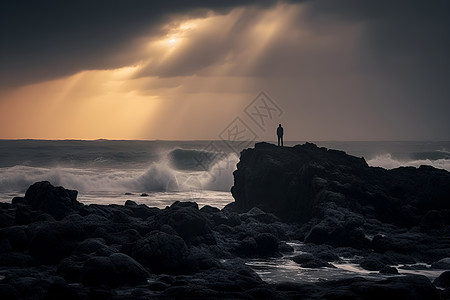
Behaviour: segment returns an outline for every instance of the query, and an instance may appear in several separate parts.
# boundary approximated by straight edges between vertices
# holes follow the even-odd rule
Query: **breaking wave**
[[[393,157],[390,153],[385,153],[387,154],[378,155],[371,159],[367,160],[367,163],[371,166],[382,167],[387,169],[391,169],[400,167],[405,166],[409,166],[418,167],[422,165],[427,165],[432,166],[436,168],[443,169],[450,171],[450,158],[442,158],[445,157],[449,157],[448,154],[444,153],[440,156],[433,156],[435,157],[440,157],[436,159],[426,158],[424,157],[420,159],[401,159]]]
[[[60,185],[70,189],[75,189],[82,192],[101,191],[130,192],[150,192],[200,190],[229,191],[233,183],[233,173],[238,159],[235,154],[230,154],[218,156],[211,153],[194,150],[186,150],[176,149],[157,161],[151,163],[147,169],[120,169],[90,168],[56,167],[35,167],[19,165],[11,167],[0,168],[0,192],[24,192],[34,182],[45,180],[49,181],[54,185]],[[203,158],[201,167],[194,164]]]

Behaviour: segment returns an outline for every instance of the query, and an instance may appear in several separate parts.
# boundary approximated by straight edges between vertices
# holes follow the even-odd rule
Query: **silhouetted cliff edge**
[[[450,172],[428,166],[415,167],[403,167],[391,170],[375,167],[369,167],[364,159],[349,155],[342,151],[320,148],[311,143],[289,147],[280,147],[266,143],[257,143],[255,147],[241,152],[240,161],[234,174],[234,185],[231,190],[235,200],[234,209],[242,213],[256,206],[285,220],[303,223],[314,217],[322,217],[327,214],[346,211],[359,214],[367,218],[372,218],[399,226],[409,228],[418,224],[439,227],[450,220]]]

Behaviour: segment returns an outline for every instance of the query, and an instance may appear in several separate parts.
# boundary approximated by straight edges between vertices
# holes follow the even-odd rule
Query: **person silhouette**
[[[283,138],[284,130],[280,123],[277,129],[278,142],[278,146],[280,146],[280,140],[281,142],[281,146],[283,146]]]

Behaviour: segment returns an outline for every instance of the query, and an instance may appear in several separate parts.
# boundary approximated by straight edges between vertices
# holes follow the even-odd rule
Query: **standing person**
[[[280,123],[277,129],[278,142],[278,146],[280,146],[280,140],[281,142],[281,146],[283,146],[283,138],[284,130]]]

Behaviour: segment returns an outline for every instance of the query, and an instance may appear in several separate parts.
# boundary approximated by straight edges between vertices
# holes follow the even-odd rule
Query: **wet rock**
[[[386,261],[382,256],[378,255],[371,254],[360,261],[360,266],[365,269],[369,271],[379,271],[386,267],[386,264],[390,262],[391,261]]]
[[[389,266],[384,266],[379,272],[382,274],[399,274],[398,270],[397,269],[397,268]]]
[[[284,242],[280,242],[278,246],[279,251],[282,253],[292,253],[294,252],[294,248],[288,244]]]
[[[440,269],[450,269],[450,257],[447,257],[433,263],[432,263],[431,267],[433,268]]]
[[[258,248],[257,243],[255,239],[251,237],[246,237],[240,242],[234,251],[239,257],[244,257],[242,258],[249,257],[256,257],[258,253]]]
[[[293,257],[292,260],[297,263],[300,264],[301,267],[306,268],[321,268],[325,267],[334,268],[334,266],[325,261],[324,261],[313,256],[312,254],[308,253],[304,253]]]
[[[279,242],[278,238],[272,234],[268,233],[263,233],[256,235],[255,239],[257,246],[258,255],[262,257],[266,257],[281,256],[281,255],[278,248]]]
[[[439,277],[434,280],[434,284],[439,287],[447,289],[450,289],[450,271],[445,271],[439,275]]]

